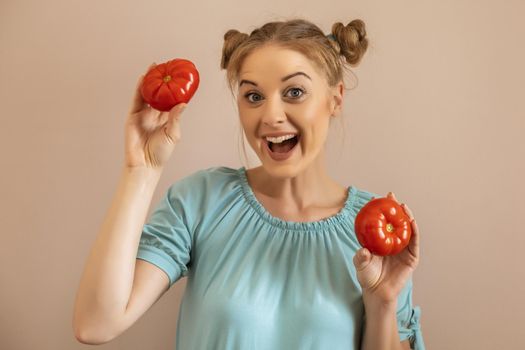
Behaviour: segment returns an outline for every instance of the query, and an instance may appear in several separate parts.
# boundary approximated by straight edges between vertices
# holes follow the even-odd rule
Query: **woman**
[[[86,266],[75,304],[74,326],[77,339],[83,343],[96,344],[107,342],[124,332],[182,276],[189,276],[177,324],[177,349],[424,349],[419,320],[420,308],[412,306],[412,274],[419,262],[419,232],[410,210],[402,205],[412,220],[413,235],[409,246],[397,256],[379,257],[360,247],[353,230],[354,219],[361,207],[378,195],[352,186],[344,187],[329,177],[324,164],[324,146],[331,121],[342,113],[344,60],[353,66],[360,61],[368,45],[364,23],[360,20],[334,24],[329,37],[308,20],[294,19],[283,22],[269,22],[248,35],[232,29],[225,34],[221,68],[226,69],[230,89],[236,97],[240,120],[247,140],[263,164],[253,169],[220,166],[200,170],[172,184],[146,224],[145,217],[161,172],[180,137],[179,119],[185,105],[181,104],[160,115],[145,104],[137,90],[127,123],[126,160],[118,190]]]

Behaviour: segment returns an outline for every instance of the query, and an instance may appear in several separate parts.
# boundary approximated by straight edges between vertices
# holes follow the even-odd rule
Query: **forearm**
[[[403,350],[399,336],[398,331],[396,313],[396,303],[385,304],[372,299],[364,295],[363,298],[365,306],[366,318],[366,327],[361,347],[361,350]]]
[[[133,284],[136,253],[141,232],[153,194],[159,180],[161,172],[148,169],[131,169],[123,168],[117,189],[86,262],[77,293],[74,310],[73,325],[77,332],[86,334],[99,331],[111,332],[110,325],[125,312]]]

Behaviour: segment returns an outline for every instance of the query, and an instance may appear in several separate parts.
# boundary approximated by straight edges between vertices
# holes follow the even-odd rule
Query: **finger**
[[[166,124],[169,120],[169,112],[161,111],[160,112],[157,117],[157,125],[161,125]]]
[[[401,205],[405,212],[409,218],[411,222],[414,220],[414,216],[412,212],[408,207],[407,205],[403,203],[402,205]]]
[[[419,229],[414,217],[411,211],[406,204],[402,204],[402,206],[407,214],[409,218],[411,224],[412,232],[412,236],[409,245],[409,249],[412,254],[417,258],[419,257],[420,242],[418,241],[420,240]]]
[[[138,79],[136,84],[135,89],[134,95],[131,108],[130,109],[130,113],[136,113],[143,109],[146,105],[147,104],[143,99],[140,89],[143,81],[143,79],[147,73],[152,68],[157,64],[153,63],[147,68],[146,74],[141,75]]]
[[[415,218],[412,222],[412,236],[410,241],[409,246],[410,251],[415,258],[419,260],[420,244],[420,235],[418,226],[415,220]]]
[[[388,192],[387,197],[397,202],[397,200],[393,192]]]
[[[173,107],[169,112],[168,118],[168,122],[166,128],[167,133],[174,139],[178,139],[181,135],[178,135],[178,125],[180,116],[186,107],[188,105],[185,103],[179,103],[179,104]]]

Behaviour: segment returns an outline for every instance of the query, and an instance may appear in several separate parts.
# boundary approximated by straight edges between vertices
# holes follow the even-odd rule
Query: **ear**
[[[336,116],[340,114],[342,110],[343,98],[344,90],[344,86],[342,81],[340,81],[335,87],[331,89],[330,103],[331,105],[331,112],[332,116]]]

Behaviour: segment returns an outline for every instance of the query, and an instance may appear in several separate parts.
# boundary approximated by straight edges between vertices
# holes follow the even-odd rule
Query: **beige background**
[[[523,44],[525,4],[520,1],[309,1],[218,1],[214,2],[136,1],[0,1],[0,90],[1,112],[0,141],[1,178],[0,184],[2,241],[0,245],[0,349],[80,349],[87,346],[76,342],[71,327],[73,301],[85,259],[114,193],[123,157],[123,124],[137,77],[154,61],[158,63],[180,56],[194,61],[201,74],[201,85],[182,117],[182,137],[156,191],[155,203],[172,182],[196,170],[217,165],[241,167],[238,114],[226,87],[225,72],[219,69],[223,33],[232,27],[246,33],[268,21],[301,15],[317,24],[328,34],[334,21],[348,22],[357,17],[365,21],[371,45],[361,65],[354,70],[360,84],[346,95],[344,115],[345,135],[333,128],[327,148],[329,171],[338,182],[385,194],[391,190],[414,211],[422,236],[422,258],[414,277],[414,303],[422,307],[422,327],[428,349],[524,349],[520,336],[525,322],[523,256],[525,233],[521,220],[525,213],[524,119],[525,51]],[[130,329],[102,349],[174,349],[178,307],[186,282],[183,278]],[[252,153],[249,168],[258,164]]]

